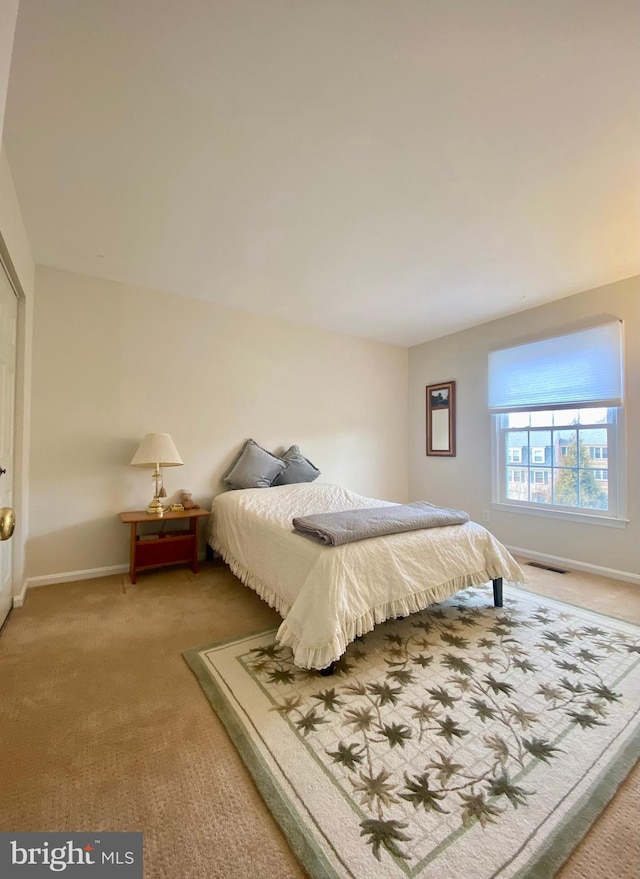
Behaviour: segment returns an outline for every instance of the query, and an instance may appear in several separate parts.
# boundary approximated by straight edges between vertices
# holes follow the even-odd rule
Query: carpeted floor
[[[279,617],[218,563],[209,563],[196,575],[182,568],[141,575],[135,587],[125,586],[121,576],[30,590],[25,607],[12,613],[0,637],[0,830],[142,830],[145,835],[145,879],[303,879],[304,875],[256,790],[237,753],[181,656],[183,649],[277,625]],[[640,862],[640,771],[637,767],[560,872],[561,879],[637,879]],[[637,586],[584,574],[557,575],[529,568],[531,589],[640,623],[640,592]]]

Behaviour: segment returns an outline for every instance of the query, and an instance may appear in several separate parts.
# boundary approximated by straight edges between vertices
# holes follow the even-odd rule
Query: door
[[[10,511],[13,505],[14,414],[17,319],[17,298],[1,263],[0,264],[0,509],[0,532],[4,531],[4,537],[12,530],[10,526]],[[0,626],[3,623],[12,605],[12,539],[0,539]]]

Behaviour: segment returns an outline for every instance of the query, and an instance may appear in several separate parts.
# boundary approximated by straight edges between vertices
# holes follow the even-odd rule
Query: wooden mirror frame
[[[427,456],[455,457],[456,453],[455,387],[455,380],[426,386],[426,435],[427,439],[426,452]]]

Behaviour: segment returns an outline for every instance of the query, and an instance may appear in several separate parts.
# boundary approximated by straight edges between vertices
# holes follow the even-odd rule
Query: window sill
[[[624,518],[616,518],[609,516],[595,515],[584,512],[579,513],[555,509],[547,509],[492,501],[489,505],[491,509],[505,512],[529,515],[546,518],[558,519],[579,524],[595,525],[622,529],[627,526],[629,520]]]

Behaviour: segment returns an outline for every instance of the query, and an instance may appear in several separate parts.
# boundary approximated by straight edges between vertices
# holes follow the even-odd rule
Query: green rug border
[[[185,650],[182,655],[198,681],[211,706],[222,722],[266,804],[303,868],[312,879],[339,879],[338,875],[318,845],[306,835],[294,808],[266,765],[259,751],[245,734],[242,722],[206,668],[200,652],[277,631],[277,626],[265,628]],[[640,720],[633,735],[624,747],[600,773],[583,798],[583,804],[573,808],[562,820],[535,857],[513,875],[512,879],[552,879],[611,800],[640,757]],[[639,629],[639,624],[579,605],[517,587],[516,597],[520,591],[527,596],[569,608],[574,608]]]
[[[613,797],[640,757],[640,727],[636,724],[635,732],[627,744],[601,772],[584,797],[583,805],[577,806],[565,816],[549,839],[543,845],[536,858],[514,874],[513,879],[552,879],[579,844]]]

